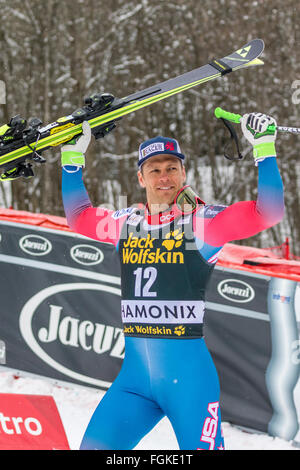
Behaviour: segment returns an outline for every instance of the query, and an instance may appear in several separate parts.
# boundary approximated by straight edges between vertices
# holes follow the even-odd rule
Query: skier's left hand
[[[82,123],[82,135],[72,140],[67,144],[62,146],[61,151],[61,160],[62,166],[67,166],[67,165],[79,167],[85,167],[85,153],[89,145],[91,138],[91,129],[87,120]]]
[[[277,133],[276,122],[274,118],[265,114],[259,113],[249,113],[251,114],[246,114],[242,117],[241,124],[242,131],[246,139],[250,142],[253,147],[253,155],[256,162],[260,161],[267,157],[276,156],[275,142]],[[269,126],[272,126],[274,130],[270,130]]]

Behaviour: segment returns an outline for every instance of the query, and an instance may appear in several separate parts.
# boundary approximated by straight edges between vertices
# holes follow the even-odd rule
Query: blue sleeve
[[[72,229],[75,225],[75,222],[81,212],[88,208],[92,206],[92,205],[85,187],[82,176],[82,168],[74,167],[72,166],[62,167],[62,196],[65,213],[67,220],[68,224]]]
[[[256,206],[257,211],[267,222],[269,226],[271,226],[277,223],[283,218],[284,212],[284,191],[282,179],[278,167],[276,157],[270,157],[258,163],[258,194]]]

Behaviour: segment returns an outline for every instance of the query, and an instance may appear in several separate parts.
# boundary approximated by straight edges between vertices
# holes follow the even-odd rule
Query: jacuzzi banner
[[[124,341],[120,317],[120,291],[119,262],[112,246],[95,242],[68,232],[40,229],[19,224],[7,224],[1,223],[0,262],[1,319],[0,338],[5,344],[5,360],[6,366],[60,380],[74,382],[95,387],[108,388],[118,372],[124,356]]]
[[[118,257],[113,247],[108,244],[100,243],[72,233],[16,223],[0,221],[0,293],[1,297],[0,350],[0,365],[58,380],[104,389],[109,387],[119,372],[124,356],[124,339],[122,331],[120,308],[120,270]],[[298,389],[300,354],[296,307],[299,299],[299,287],[296,281],[271,277],[239,270],[223,269],[217,265],[208,289],[205,328],[205,338],[219,373],[221,385],[221,401],[223,420],[281,437],[288,440],[297,440],[300,393]]]

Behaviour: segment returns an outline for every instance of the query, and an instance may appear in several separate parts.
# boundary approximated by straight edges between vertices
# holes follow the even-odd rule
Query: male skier
[[[267,129],[270,124],[276,124],[274,119],[263,114],[253,113],[242,116],[242,133],[253,146],[254,161],[258,169],[258,193],[256,201],[242,201],[229,206],[205,204],[185,183],[186,177],[184,163],[185,157],[175,139],[159,136],[142,143],[139,149],[138,182],[146,191],[147,204],[143,209],[133,208],[117,212],[92,206],[82,180],[82,169],[85,164],[84,156],[92,134],[88,123],[83,123],[83,133],[76,142],[62,147],[62,191],[65,211],[70,229],[94,239],[111,243],[115,246],[120,258],[122,295],[121,308],[125,340],[125,357],[119,374],[95,410],[82,440],[81,449],[133,449],[146,434],[165,416],[171,421],[180,449],[196,449],[211,450],[224,449],[219,400],[219,382],[217,373],[203,336],[203,322],[205,306],[205,289],[224,243],[249,237],[278,223],[283,218],[284,206],[282,181],[277,167],[275,146],[276,132]]]

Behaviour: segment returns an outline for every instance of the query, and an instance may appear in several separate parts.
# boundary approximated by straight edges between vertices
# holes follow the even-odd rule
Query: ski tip
[[[265,47],[265,44],[263,40],[258,38],[252,40],[241,49],[245,49],[244,48],[252,49],[252,50],[257,57],[262,53]]]
[[[250,43],[257,42],[255,43],[259,44],[264,47],[265,46],[264,41],[260,38],[256,38],[252,40],[251,39]]]
[[[256,39],[253,41],[256,41],[259,46],[260,44],[261,53],[264,51],[265,45],[264,41],[261,39]]]
[[[261,39],[254,39],[249,42],[228,56],[227,56],[222,59],[226,64],[234,69],[243,67],[247,67],[250,63],[259,57],[262,53],[264,49],[264,41]],[[257,62],[253,62],[253,65],[258,65],[262,63]]]
[[[264,63],[261,59],[257,58],[253,60],[248,63],[247,66],[253,66],[264,65]]]
[[[244,46],[242,47],[246,47],[251,46],[257,48],[259,50],[263,51],[265,46],[265,44],[263,40],[259,38],[255,38],[250,41]]]

